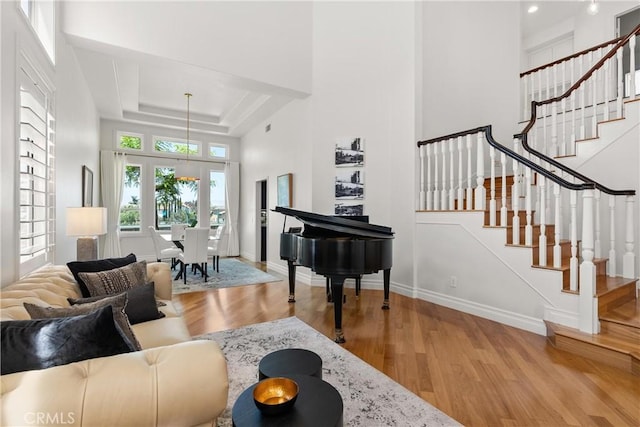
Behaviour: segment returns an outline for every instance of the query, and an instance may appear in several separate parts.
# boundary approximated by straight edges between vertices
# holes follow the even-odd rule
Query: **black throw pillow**
[[[83,297],[89,297],[90,295],[89,290],[84,282],[80,279],[79,274],[81,272],[87,272],[92,273],[110,270],[128,265],[137,261],[135,254],[132,253],[122,258],[111,258],[98,260],[84,261],[74,261],[67,263],[67,266],[71,271],[75,279],[78,283]]]
[[[2,375],[18,372],[48,368],[93,358],[104,357],[134,351],[133,346],[122,333],[114,321],[111,306],[106,306],[88,314],[70,317],[32,320],[0,321],[0,339],[2,343],[0,357],[0,370]]]
[[[155,288],[154,281],[146,284],[134,286],[126,291],[128,301],[125,307],[125,312],[131,325],[165,317],[165,314],[158,310],[155,298]],[[114,295],[105,295],[86,298],[75,299],[71,298],[67,299],[71,305],[91,303],[96,301]]]

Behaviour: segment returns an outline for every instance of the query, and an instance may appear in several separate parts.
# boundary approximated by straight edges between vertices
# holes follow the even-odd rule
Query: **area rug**
[[[232,426],[231,411],[234,403],[243,390],[257,382],[259,361],[266,355],[276,350],[288,348],[302,348],[313,351],[320,356],[323,362],[323,379],[335,387],[342,397],[344,406],[343,415],[343,425],[368,427],[395,426],[409,427],[418,426],[456,426],[460,424],[422,399],[295,317],[289,317],[284,319],[252,325],[240,328],[207,334],[194,338],[215,340],[220,346],[228,363],[229,395],[227,407],[218,420],[219,426]]]
[[[220,258],[219,272],[212,271],[212,265],[208,265],[208,277],[206,283],[200,273],[194,274],[188,265],[187,282],[185,285],[181,276],[178,280],[173,280],[173,294],[177,294],[229,287],[271,282],[278,281],[285,279],[284,277],[276,276],[262,271],[246,263],[234,258]],[[172,271],[174,278],[178,271]]]

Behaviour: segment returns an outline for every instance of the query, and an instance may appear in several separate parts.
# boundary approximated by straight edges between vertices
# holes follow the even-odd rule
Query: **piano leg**
[[[389,306],[389,302],[390,280],[390,269],[386,269],[383,271],[384,289],[384,299],[382,309],[387,311],[390,307]]]
[[[342,319],[343,287],[344,282],[345,278],[341,277],[332,276],[330,282],[331,280],[331,291],[333,299],[334,307],[335,335],[336,333],[335,343],[344,343],[345,341],[342,330]]]
[[[326,286],[326,294],[328,304],[333,302],[330,285],[330,278],[328,277],[325,278]]]
[[[290,303],[294,303],[295,301],[295,282],[296,268],[295,263],[291,260],[287,260],[288,267],[289,289],[289,293],[288,302]]]
[[[355,290],[356,298],[359,298],[361,288],[361,284],[362,276],[357,276],[355,279]]]

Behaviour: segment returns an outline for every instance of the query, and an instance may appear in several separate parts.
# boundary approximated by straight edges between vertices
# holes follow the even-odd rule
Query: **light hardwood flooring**
[[[632,374],[555,349],[541,336],[430,303],[391,293],[390,310],[381,310],[382,291],[363,290],[359,299],[355,298],[354,289],[344,289],[348,299],[343,307],[343,328],[347,342],[342,346],[466,426],[640,426],[640,377]],[[178,295],[173,300],[181,307],[192,336],[292,316],[297,317],[328,337],[333,338],[333,305],[326,302],[324,287],[312,287],[302,284],[296,286],[296,304],[287,303],[288,285],[284,281]]]

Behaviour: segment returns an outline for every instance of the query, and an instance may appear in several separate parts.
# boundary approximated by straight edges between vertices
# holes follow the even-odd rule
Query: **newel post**
[[[485,181],[484,172],[484,133],[479,131],[478,136],[476,172],[476,187],[474,193],[475,198],[474,203],[474,210],[484,210],[486,202],[486,190],[484,186],[484,179]]]
[[[593,334],[599,332],[599,326],[597,308],[597,299],[595,296],[596,282],[596,268],[593,262],[594,256],[594,189],[584,190],[583,197],[582,247],[582,256],[583,260],[580,265],[579,284],[579,327],[580,331]]]
[[[625,238],[625,253],[623,257],[623,269],[622,274],[624,278],[635,278],[635,267],[634,244],[634,220],[633,216],[635,199],[634,196],[626,196],[626,215],[625,223],[626,221]]]

